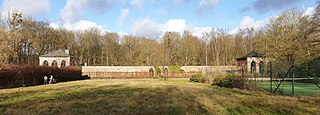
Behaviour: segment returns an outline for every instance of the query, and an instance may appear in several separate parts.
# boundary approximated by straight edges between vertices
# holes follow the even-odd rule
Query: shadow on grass
[[[146,80],[90,80],[82,82],[83,81],[60,84],[22,88],[21,91],[16,91],[19,89],[0,90],[0,113],[7,114],[19,114],[23,113],[28,114],[265,114],[310,114],[319,113],[320,98],[315,96],[301,97],[293,97],[270,94],[263,92],[259,92],[235,89],[222,88],[199,83],[194,83],[183,81],[168,81]]]

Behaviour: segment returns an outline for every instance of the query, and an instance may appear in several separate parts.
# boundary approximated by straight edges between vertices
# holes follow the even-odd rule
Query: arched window
[[[263,61],[260,61],[259,66],[259,73],[262,74],[264,73],[264,65],[265,65]]]
[[[64,60],[63,59],[61,63],[61,67],[67,66],[66,65],[66,61]]]
[[[43,65],[48,66],[48,61],[46,59],[43,63]]]
[[[52,63],[52,66],[57,66],[57,61],[54,60]]]
[[[251,72],[252,74],[256,73],[256,62],[252,61],[251,64]]]
[[[168,68],[164,68],[163,75],[164,73],[164,77],[168,77]]]

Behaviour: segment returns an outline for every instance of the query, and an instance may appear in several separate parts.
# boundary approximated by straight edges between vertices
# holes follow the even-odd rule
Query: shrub
[[[217,79],[215,79],[213,84],[211,85],[216,85],[221,87],[230,88],[249,89],[250,90],[260,90],[260,87],[253,81],[249,81],[241,79],[242,78],[234,74],[230,74],[225,77],[221,77]]]
[[[204,77],[200,74],[194,74],[196,75],[192,75],[190,79],[191,80],[189,81],[196,82],[204,83],[205,81]]]
[[[232,75],[228,75],[225,77],[226,78],[220,77],[214,80],[214,84],[212,85],[216,85],[221,87],[232,88],[238,88],[243,89],[245,86],[246,85],[244,80],[241,79],[236,77],[233,73]]]
[[[221,83],[219,82],[226,78],[226,76],[224,75],[220,75],[216,77],[215,77],[212,83],[213,85],[217,85],[219,83]]]

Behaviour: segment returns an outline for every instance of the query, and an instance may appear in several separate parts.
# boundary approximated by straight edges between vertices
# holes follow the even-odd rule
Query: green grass
[[[220,114],[307,114],[315,114],[320,113],[320,95],[308,96],[286,96],[275,94],[271,94],[267,92],[259,92],[236,89],[229,89],[212,86],[208,84],[189,82],[188,79],[169,79],[165,81],[154,79],[97,79],[93,80],[87,80],[61,83],[52,85],[34,86],[0,90],[0,114]]]
[[[315,84],[311,83],[303,83],[295,82],[294,87],[294,94],[297,95],[320,95],[320,88],[318,88]],[[292,82],[287,81],[282,83],[277,91],[277,93],[280,93],[290,95],[292,94]],[[259,82],[259,84],[264,90],[269,91],[270,91],[270,82]],[[280,82],[273,82],[272,85],[273,83],[272,87],[273,91],[275,90],[277,86]]]

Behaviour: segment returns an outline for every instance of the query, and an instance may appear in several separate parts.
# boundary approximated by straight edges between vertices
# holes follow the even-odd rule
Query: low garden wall
[[[154,70],[152,66],[83,66],[82,69],[82,74],[83,76],[87,76],[91,78],[105,78],[109,79],[128,78],[153,78],[153,76]]]
[[[191,78],[191,76],[200,73],[198,72],[168,72],[168,78]]]
[[[127,78],[131,79],[140,78],[153,78],[157,77],[174,78],[189,78],[193,75],[198,74],[210,75],[215,74],[227,74],[225,73],[236,71],[234,66],[182,66],[179,71],[170,71],[168,66],[160,66],[156,69],[152,66],[83,66],[82,69],[82,76],[87,76],[91,78],[97,78],[116,79],[120,79]]]

